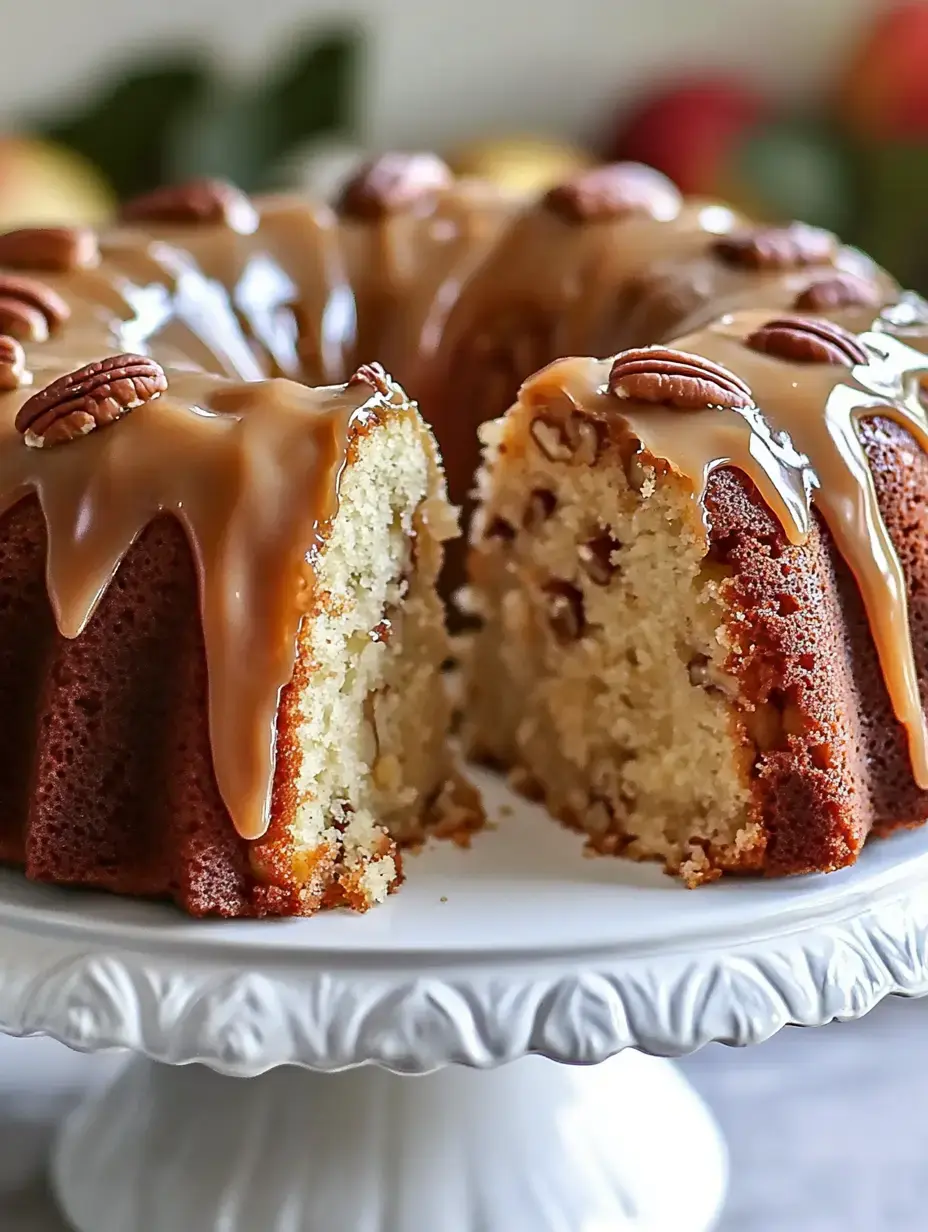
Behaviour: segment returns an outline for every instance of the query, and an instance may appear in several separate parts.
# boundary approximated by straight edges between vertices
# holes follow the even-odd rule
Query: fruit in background
[[[742,86],[713,78],[689,81],[654,94],[623,117],[619,128],[603,151],[608,159],[627,159],[652,165],[667,175],[686,193],[710,196],[717,195],[730,167],[753,129],[770,117],[771,106],[758,94]]]
[[[840,85],[837,104],[839,118],[857,136],[875,140],[924,140],[928,135],[928,5],[920,1],[893,5],[876,19],[852,58]]]
[[[791,119],[766,124],[752,130],[722,169],[714,191],[752,216],[769,221],[801,220],[844,234],[853,225],[856,194],[854,161],[845,142],[825,126],[814,122]]]
[[[473,176],[488,180],[516,195],[531,195],[544,191],[579,171],[592,165],[595,160],[589,152],[573,145],[555,140],[515,135],[509,138],[489,139],[468,144],[446,154],[447,162],[457,174]]]
[[[80,156],[60,146],[45,141],[23,137],[2,137],[0,141],[0,230],[28,224],[102,223],[112,212],[115,200],[105,181],[90,163]]]

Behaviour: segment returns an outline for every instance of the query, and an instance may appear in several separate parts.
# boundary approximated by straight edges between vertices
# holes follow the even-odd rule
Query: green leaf
[[[177,57],[153,69],[147,64],[131,69],[104,89],[82,114],[61,122],[48,122],[38,125],[40,133],[81,153],[102,169],[119,194],[125,197],[156,187],[166,179],[170,164],[170,147],[178,118],[189,113],[207,96],[210,85],[209,71],[198,56]]]
[[[168,166],[166,178],[178,181],[201,175],[226,178],[249,192],[263,186],[267,143],[266,116],[256,104],[252,92],[230,86],[213,88],[204,104],[177,118],[168,148]]]
[[[852,221],[854,168],[846,144],[834,131],[816,122],[793,119],[766,124],[755,130],[739,152],[737,167],[738,180],[749,187],[752,197],[768,208],[771,215],[784,220],[798,219],[844,233]]]
[[[890,143],[861,149],[863,207],[864,215],[860,243],[902,282],[924,293],[928,292],[928,219],[924,205],[928,191],[928,149],[922,144]]]
[[[319,136],[330,134],[350,135],[356,124],[355,106],[363,39],[359,29],[351,28],[309,38],[288,57],[276,75],[261,89],[256,92],[255,105],[262,117],[265,144],[262,151],[265,174],[269,174],[285,154]]]

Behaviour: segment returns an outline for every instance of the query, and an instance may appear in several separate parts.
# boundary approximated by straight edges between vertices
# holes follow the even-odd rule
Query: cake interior
[[[275,804],[269,843],[259,843],[252,854],[254,867],[278,880],[281,830],[285,831],[294,876],[310,898],[318,892],[314,885],[334,878],[343,899],[357,908],[382,900],[401,875],[395,842],[423,838],[427,811],[451,775],[445,745],[448,705],[437,675],[447,649],[442,605],[435,588],[443,540],[455,532],[454,518],[443,499],[431,439],[414,415],[391,415],[378,430],[361,434],[355,441],[340,484],[339,512],[314,564],[315,580],[311,609],[302,623],[294,675],[281,700]]]
[[[633,442],[609,441],[594,463],[580,456],[552,461],[529,430],[527,407],[519,406],[505,419],[484,426],[488,465],[480,480],[484,505],[474,532],[470,566],[483,626],[476,637],[470,684],[469,746],[477,756],[513,769],[517,785],[543,798],[553,814],[588,833],[596,849],[658,860],[693,884],[713,875],[727,862],[744,866],[761,843],[761,829],[752,819],[749,786],[753,752],[732,701],[738,684],[725,673],[729,652],[725,598],[725,567],[712,560],[698,506],[681,480],[659,464],[646,465]],[[543,416],[554,425],[565,408],[552,405]]]
[[[237,834],[218,789],[208,721],[208,673],[193,554],[181,524],[167,513],[156,518],[130,547],[82,635],[69,640],[57,630],[45,585],[46,527],[36,498],[26,498],[0,519],[0,547],[9,562],[0,587],[0,701],[11,733],[1,759],[0,860],[22,866],[36,879],[178,898],[192,915],[309,914],[324,905],[346,904],[362,910],[382,899],[402,876],[397,843],[421,840],[430,822],[455,798],[451,762],[445,743],[449,711],[439,672],[447,653],[443,607],[435,588],[444,539],[456,532],[431,435],[408,404],[382,405],[351,441],[340,478],[338,511],[307,564],[294,674],[280,696],[270,825],[262,838],[250,843]]]

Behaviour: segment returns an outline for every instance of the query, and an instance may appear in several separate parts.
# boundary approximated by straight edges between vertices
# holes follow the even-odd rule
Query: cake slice
[[[473,754],[501,765],[563,821],[584,831],[597,850],[657,859],[692,886],[732,871],[780,874],[836,869],[854,861],[869,833],[922,822],[928,817],[928,742],[925,719],[928,667],[928,467],[925,417],[914,391],[924,357],[877,332],[855,335],[823,321],[745,312],[668,347],[641,348],[606,360],[558,361],[524,383],[516,406],[483,429],[485,455],[470,554],[470,603],[481,619],[469,675],[466,739]]]
[[[346,386],[316,391],[282,380],[237,384],[190,371],[163,369],[149,357],[123,355],[61,374],[52,357],[5,400],[0,446],[0,700],[5,736],[0,753],[0,856],[40,880],[171,898],[194,915],[310,914],[323,906],[370,907],[401,881],[400,845],[421,841],[434,821],[453,828],[476,820],[475,810],[458,789],[446,741],[448,710],[439,669],[447,654],[443,606],[434,588],[445,540],[457,533],[432,435],[401,390],[376,366],[362,368]]]

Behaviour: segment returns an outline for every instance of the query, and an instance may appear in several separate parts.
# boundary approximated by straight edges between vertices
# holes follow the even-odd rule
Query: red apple
[[[734,83],[713,78],[690,80],[651,96],[625,116],[622,125],[606,152],[608,159],[627,159],[646,163],[664,172],[686,193],[712,196],[727,179],[726,170],[735,160],[735,148],[743,142],[752,129],[769,116],[771,107],[760,95]]]
[[[924,140],[928,133],[928,4],[917,2],[895,4],[879,16],[859,46],[842,81],[838,98],[839,116],[851,131],[860,136],[873,139]]]

